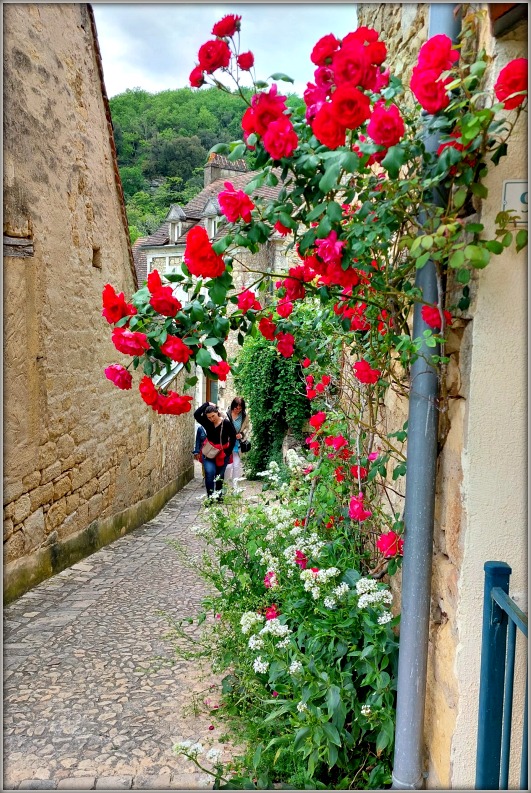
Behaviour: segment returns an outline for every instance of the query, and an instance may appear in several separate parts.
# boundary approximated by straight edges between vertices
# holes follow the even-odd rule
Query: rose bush
[[[392,676],[382,677],[382,659],[391,655],[394,638],[387,625],[363,612],[372,590],[354,594],[358,575],[368,579],[398,569],[403,548],[399,490],[386,500],[393,484],[406,475],[407,424],[396,432],[386,431],[380,415],[388,391],[407,396],[410,365],[421,355],[439,372],[444,406],[446,329],[470,306],[470,285],[478,271],[515,242],[517,251],[527,244],[527,231],[514,229],[514,213],[499,212],[491,239],[475,215],[489,192],[483,178],[507,153],[511,131],[527,104],[527,61],[516,59],[501,70],[492,92],[484,90],[483,78],[491,64],[483,51],[473,57],[442,35],[423,44],[408,87],[386,67],[386,46],[375,29],[361,28],[340,39],[331,34],[321,37],[310,55],[316,70],[300,104],[289,103],[276,84],[291,78],[279,73],[264,81],[255,79],[253,53],[240,53],[241,18],[230,15],[212,28],[214,39],[201,46],[189,81],[194,88],[205,83],[246,96],[240,85],[241,69],[254,85],[242,117],[242,140],[212,148],[234,161],[252,151],[255,170],[243,192],[228,184],[220,205],[227,222],[214,243],[201,225],[188,231],[182,273],[163,276],[169,284],[178,284],[189,299],[176,309],[161,279],[141,288],[129,303],[108,284],[104,291],[104,318],[114,326],[113,341],[119,351],[132,357],[131,368],[142,368],[141,398],[157,412],[187,411],[190,398],[158,390],[151,377],[169,371],[176,338],[188,349],[186,388],[195,386],[194,364],[215,380],[229,371],[225,341],[232,330],[241,342],[259,339],[278,360],[293,361],[307,377],[300,387],[314,409],[306,444],[310,460],[289,486],[303,531],[291,548],[282,532],[263,544],[264,527],[275,528],[266,510],[237,525],[220,521],[217,540],[231,539],[211,577],[225,600],[213,604],[224,626],[216,645],[220,665],[237,665],[238,674],[226,684],[228,700],[249,702],[260,750],[246,765],[265,775],[278,750],[288,768],[293,749],[304,757],[304,768],[290,766],[291,779],[319,784],[322,779],[342,785],[341,771],[356,762],[352,754],[362,748],[358,780],[372,788],[387,781],[392,733]],[[255,272],[255,283],[238,294],[232,276],[242,250],[254,254],[275,235],[280,235],[300,261],[285,272]],[[340,421],[333,389],[345,389],[331,370],[331,349],[352,376],[343,397],[349,404],[348,422]],[[436,300],[427,300],[415,282],[416,272],[432,261],[439,286]],[[378,720],[372,722],[373,706],[358,695],[377,679]],[[253,629],[254,648],[240,622],[244,606],[247,624],[275,625],[262,634]],[[412,336],[411,317],[414,305],[422,305],[423,335]],[[268,746],[264,725],[274,712],[279,740]],[[256,189],[281,184],[276,200],[261,200]],[[337,689],[349,717],[328,702],[326,691]],[[349,621],[355,659],[335,617]],[[363,668],[365,672],[355,697],[348,681]],[[381,637],[373,664],[367,634]],[[473,30],[475,16],[465,15],[463,39]],[[457,298],[450,304],[444,288],[448,282]],[[359,563],[353,574],[342,552]],[[345,602],[334,590],[345,583]],[[338,570],[325,582],[321,570]],[[337,656],[336,639],[348,648]]]

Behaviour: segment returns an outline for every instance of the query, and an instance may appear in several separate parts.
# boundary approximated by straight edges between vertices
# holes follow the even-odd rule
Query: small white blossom
[[[296,660],[293,660],[289,668],[289,672],[291,675],[295,675],[302,671],[302,663]]]
[[[342,597],[350,591],[350,589],[347,583],[344,582],[339,585],[333,590],[333,594],[338,598]]]
[[[335,608],[336,604],[336,600],[332,597],[326,597],[323,602],[324,606],[329,609],[331,609]]]
[[[177,743],[174,745],[173,750],[178,753],[180,753],[184,751],[188,751],[191,747],[193,742],[189,740],[185,740]]]
[[[212,748],[207,752],[206,757],[206,759],[212,762],[216,762],[220,757],[222,753],[221,749]]]
[[[393,616],[391,612],[385,611],[378,618],[378,624],[383,625],[391,621],[393,617]]]
[[[254,624],[262,622],[266,619],[264,616],[252,611],[248,611],[243,614],[240,621],[241,629],[243,634],[248,634]]]
[[[248,647],[251,649],[261,649],[264,645],[264,641],[258,636],[254,635],[252,636],[251,636],[248,642]]]
[[[371,578],[360,578],[355,584],[357,594],[360,595],[370,592],[374,592],[378,589],[378,585],[377,581]]]
[[[318,599],[320,595],[320,591],[318,587],[312,587],[310,591],[314,600],[316,600]]]
[[[366,717],[368,717],[371,713],[371,707],[368,705],[363,705],[361,708],[361,714]]]
[[[188,752],[191,756],[195,756],[196,757],[204,752],[204,748],[202,744],[198,742],[194,744],[189,748]]]
[[[308,709],[306,703],[305,703],[301,701],[297,704],[297,711],[301,713],[307,711]]]
[[[259,634],[265,634],[269,633],[274,636],[283,637],[289,635],[291,632],[290,628],[286,625],[281,623],[278,618],[274,618],[267,621],[264,627],[260,630]]]
[[[276,648],[281,649],[283,649],[289,646],[290,642],[290,639],[291,638],[287,637],[276,643]]]
[[[265,673],[269,667],[269,662],[263,661],[260,655],[253,661],[253,668],[256,673]]]

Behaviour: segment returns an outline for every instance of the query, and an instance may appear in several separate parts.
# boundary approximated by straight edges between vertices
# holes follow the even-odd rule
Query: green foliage
[[[291,430],[296,437],[303,440],[303,428],[310,414],[310,407],[305,395],[300,364],[292,358],[285,358],[279,355],[274,344],[260,336],[248,337],[238,358],[238,367],[234,371],[236,389],[245,399],[251,416],[253,431],[252,448],[246,456],[246,474],[251,480],[273,460],[280,462],[282,455],[282,443],[287,431]]]
[[[193,650],[181,624],[174,625],[175,646],[179,655],[209,657],[216,672],[224,674],[220,694],[222,706],[216,713],[245,750],[225,767],[218,762],[212,772],[216,777],[215,789],[264,789],[277,785],[304,789],[378,789],[389,785],[394,735],[397,642],[394,629],[398,622],[388,610],[392,600],[388,587],[366,576],[368,554],[360,549],[359,531],[374,531],[378,520],[365,530],[348,519],[349,487],[335,481],[332,473],[335,463],[327,454],[306,461],[294,454],[290,477],[287,482],[274,461],[263,475],[268,484],[258,503],[242,503],[240,495],[228,497],[223,505],[212,505],[208,511],[208,528],[201,530],[210,551],[194,566],[215,593],[204,601],[197,623],[206,625]],[[311,503],[322,504],[322,493],[326,490],[336,519],[325,523],[323,511],[309,509]],[[327,433],[349,432],[340,414],[330,414]],[[204,760],[185,745],[175,747],[203,767]],[[316,467],[310,477],[301,468],[313,459]],[[296,553],[304,554],[304,563],[297,565]],[[206,615],[217,615],[217,619],[204,622]],[[275,615],[265,611],[274,605]]]

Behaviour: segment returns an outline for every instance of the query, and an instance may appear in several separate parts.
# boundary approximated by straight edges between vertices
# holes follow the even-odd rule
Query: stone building
[[[110,283],[129,297],[137,286],[92,9],[86,4],[4,4],[4,598],[12,599],[35,584],[152,517],[171,495],[192,477],[193,416],[159,416],[144,406],[137,392],[139,375],[135,375],[132,391],[119,391],[104,377],[103,368],[112,363],[128,361],[112,347],[110,327],[101,315],[103,285]]]
[[[193,226],[200,224],[206,228],[211,239],[218,239],[224,235],[223,218],[217,199],[218,194],[225,189],[225,181],[231,182],[236,190],[242,190],[257,173],[248,170],[243,159],[232,162],[219,154],[211,154],[204,168],[204,187],[186,206],[172,205],[164,222],[152,235],[136,242],[134,248],[135,267],[140,286],[146,279],[148,274],[155,269],[162,273],[180,272],[186,243],[186,235]],[[255,255],[243,248],[235,253],[233,276],[236,288],[243,289],[251,287],[257,278],[256,272],[285,272],[288,266],[289,255],[283,238],[276,232],[269,242]],[[235,394],[233,380],[230,374],[225,383],[203,377],[202,370],[198,370],[199,380],[196,389],[195,402],[200,405],[206,400],[217,402],[222,408],[227,408]],[[262,186],[253,192],[253,199],[275,200],[281,188],[281,183],[276,186]],[[229,358],[236,356],[239,349],[234,333],[230,333],[226,346]],[[174,291],[179,300],[184,297],[177,287]]]
[[[438,459],[428,675],[425,732],[427,787],[439,789],[469,789],[474,787],[482,615],[483,565],[486,560],[506,561],[512,568],[511,594],[526,611],[527,596],[526,499],[526,277],[526,249],[517,255],[513,246],[492,260],[486,269],[477,271],[471,285],[472,300],[469,311],[450,331],[446,350],[451,359],[448,372],[449,405],[449,430]],[[358,4],[358,24],[376,28],[387,45],[391,72],[400,75],[407,85],[420,48],[428,34],[428,4],[368,4]],[[523,4],[473,4],[468,8],[477,13],[480,21],[478,48],[484,47],[493,60],[485,79],[491,89],[501,68],[512,59],[527,56],[527,21]],[[526,120],[521,119],[511,139],[508,156],[490,171],[486,183],[490,193],[479,211],[486,238],[493,238],[495,215],[504,207],[508,185],[520,185],[518,196],[527,194]],[[403,404],[388,403],[388,412],[399,427],[407,416]],[[527,204],[518,203],[517,209],[527,225]],[[515,729],[514,738],[517,747],[522,733]]]

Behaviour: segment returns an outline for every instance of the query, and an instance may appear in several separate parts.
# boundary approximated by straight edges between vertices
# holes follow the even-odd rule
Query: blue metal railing
[[[517,627],[527,639],[528,631],[528,619],[509,596],[509,580],[512,570],[506,563],[490,561],[484,564],[485,573],[479,703],[475,790],[508,790],[509,774]],[[526,677],[520,774],[520,790],[527,790],[528,771],[527,712],[528,685]]]

